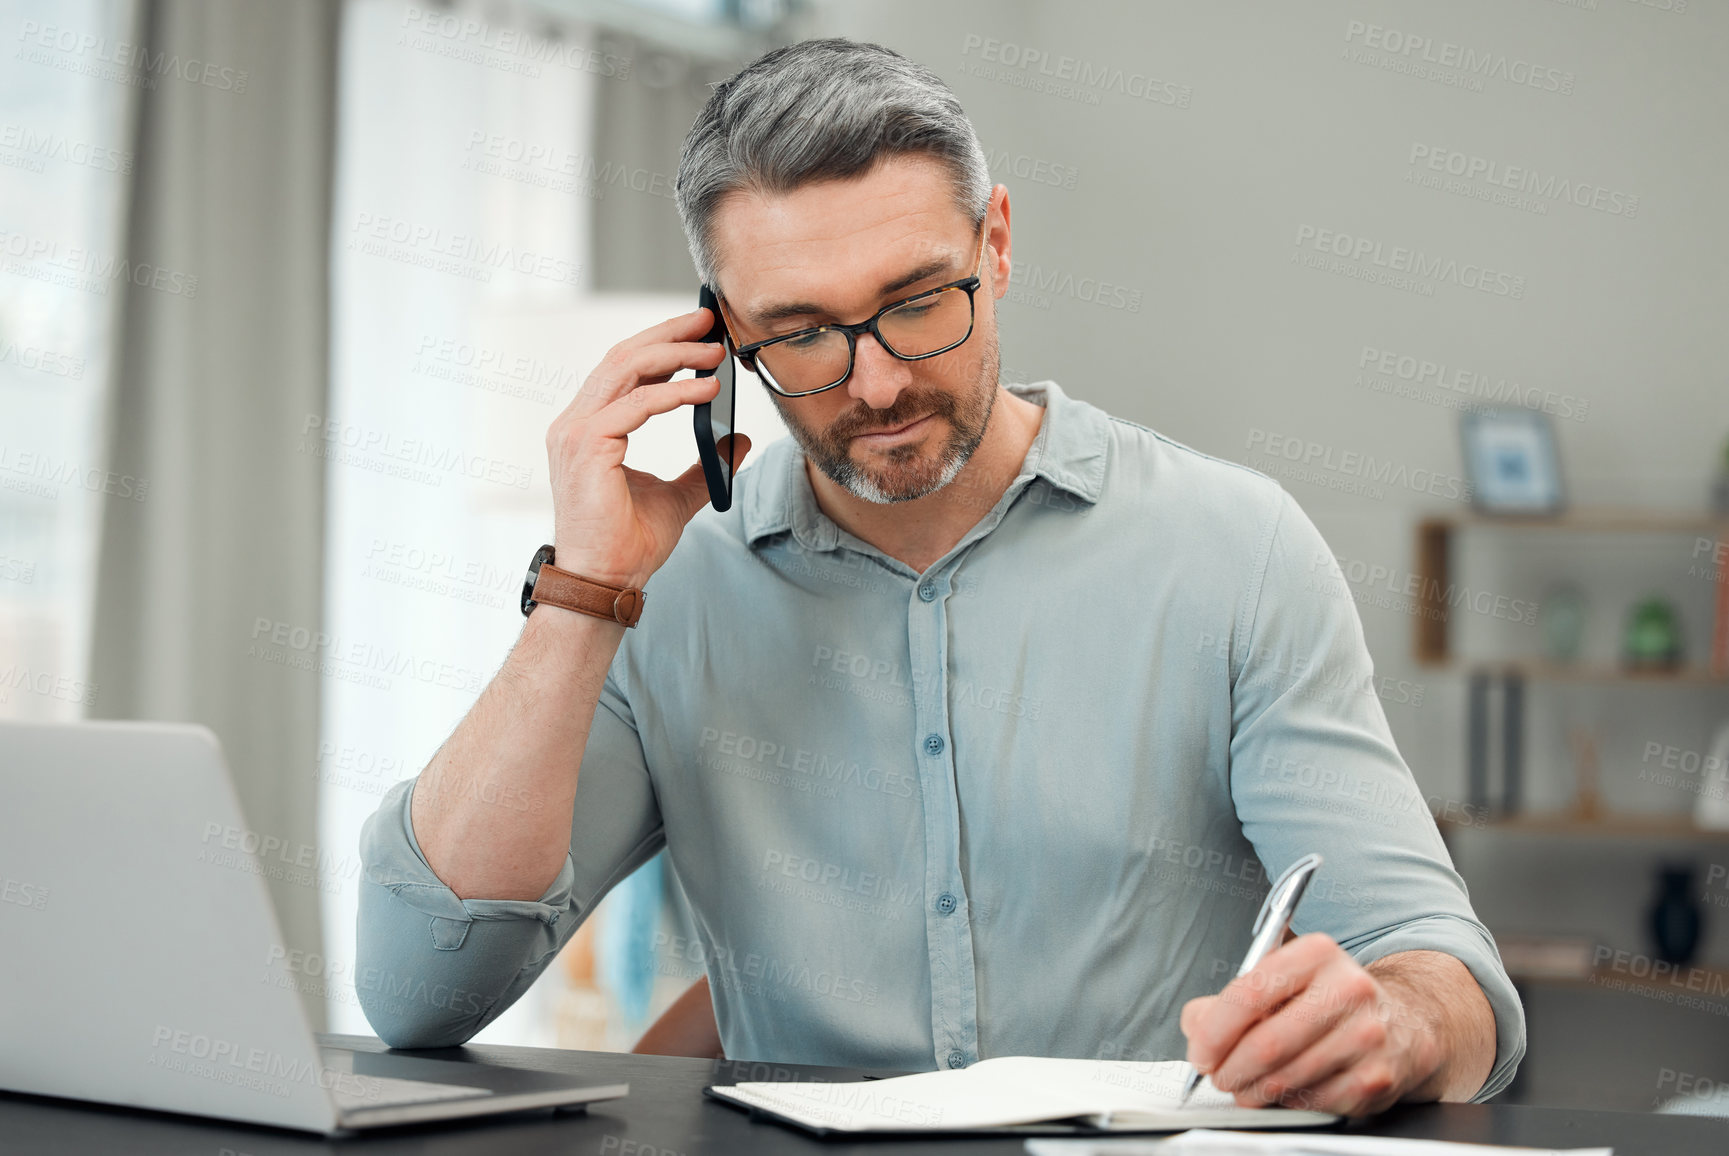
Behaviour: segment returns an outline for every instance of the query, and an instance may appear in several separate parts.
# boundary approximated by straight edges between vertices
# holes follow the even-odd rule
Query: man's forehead
[[[885,172],[885,164],[863,178],[805,186],[786,194],[736,193],[717,206],[713,233],[719,264],[717,287],[733,312],[759,323],[831,307],[851,309],[866,296],[883,297],[956,268],[974,255],[975,232],[957,204],[945,173]]]

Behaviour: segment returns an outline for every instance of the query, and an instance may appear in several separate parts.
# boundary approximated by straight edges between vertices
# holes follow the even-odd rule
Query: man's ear
[[[987,259],[985,263],[990,270],[993,296],[999,300],[1003,297],[1010,281],[1011,262],[1010,257],[1011,243],[1009,198],[1006,185],[998,184],[993,188],[990,204],[987,210]],[[991,219],[999,211],[1002,221],[994,223]]]

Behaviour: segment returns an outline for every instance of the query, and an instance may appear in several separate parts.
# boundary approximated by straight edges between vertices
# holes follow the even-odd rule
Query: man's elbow
[[[453,1047],[465,1044],[480,1028],[481,1016],[428,1005],[420,1005],[379,992],[357,987],[356,992],[360,1006],[375,1034],[390,1048],[419,1049]]]

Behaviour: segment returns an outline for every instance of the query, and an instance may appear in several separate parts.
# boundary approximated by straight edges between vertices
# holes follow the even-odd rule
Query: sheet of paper
[[[1238,1108],[1231,1097],[1204,1080],[1186,1105],[1176,1103],[1188,1066],[1179,1061],[1149,1062],[1032,1057],[996,1057],[957,1071],[937,1071],[879,1080],[837,1083],[747,1082],[714,1089],[738,1101],[780,1113],[810,1125],[855,1131],[937,1131],[1089,1117],[1109,1127],[1292,1127],[1331,1122],[1336,1116],[1288,1110]]]
[[[1032,1156],[1508,1156],[1613,1156],[1612,1148],[1543,1149],[1480,1144],[1310,1132],[1297,1133],[1191,1130],[1163,1139],[1027,1139],[1024,1149]]]

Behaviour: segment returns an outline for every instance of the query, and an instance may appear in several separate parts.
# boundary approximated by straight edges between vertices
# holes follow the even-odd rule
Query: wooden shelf
[[[1419,659],[1419,664],[1440,673],[1455,673],[1463,675],[1485,674],[1494,677],[1517,677],[1537,681],[1592,683],[1675,683],[1713,685],[1729,685],[1729,673],[1719,673],[1702,666],[1685,666],[1672,670],[1633,670],[1606,664],[1559,664],[1537,660],[1512,660],[1461,662],[1453,660],[1425,661]]]
[[[1635,976],[1629,971],[1600,966],[1586,975],[1562,976],[1544,973],[1526,974],[1509,972],[1509,976],[1514,982],[1529,985],[1552,985],[1590,988],[1611,992],[1628,989],[1669,991],[1713,1002],[1729,1002],[1729,971],[1695,965],[1687,965],[1677,968],[1678,974],[1667,974],[1661,977]]]
[[[1631,509],[1585,508],[1552,515],[1500,515],[1481,513],[1441,514],[1425,518],[1422,523],[1440,528],[1485,527],[1555,530],[1579,532],[1624,533],[1709,534],[1729,533],[1729,517],[1704,514],[1679,514]]]
[[[1626,812],[1610,812],[1596,819],[1585,820],[1565,813],[1536,814],[1524,813],[1510,817],[1490,820],[1483,828],[1462,820],[1438,819],[1438,825],[1448,832],[1475,829],[1484,829],[1510,833],[1589,838],[1595,837],[1615,839],[1644,838],[1665,840],[1688,839],[1703,841],[1729,841],[1729,829],[1701,828],[1687,815],[1645,814]]]
[[[1414,655],[1421,666],[1444,667],[1452,663],[1448,594],[1451,589],[1453,542],[1456,532],[1471,528],[1493,528],[1501,530],[1597,533],[1650,533],[1707,536],[1720,543],[1729,542],[1729,517],[1692,513],[1669,513],[1620,509],[1586,508],[1545,516],[1492,515],[1473,512],[1438,514],[1422,517],[1415,529],[1415,569],[1420,581],[1419,605],[1422,612],[1414,617]],[[1673,671],[1632,672],[1609,666],[1568,666],[1538,661],[1467,663],[1458,668],[1469,673],[1507,674],[1548,680],[1598,682],[1632,680],[1669,684],[1680,683],[1729,682],[1729,565],[1720,565],[1710,636],[1711,659],[1707,666]]]

